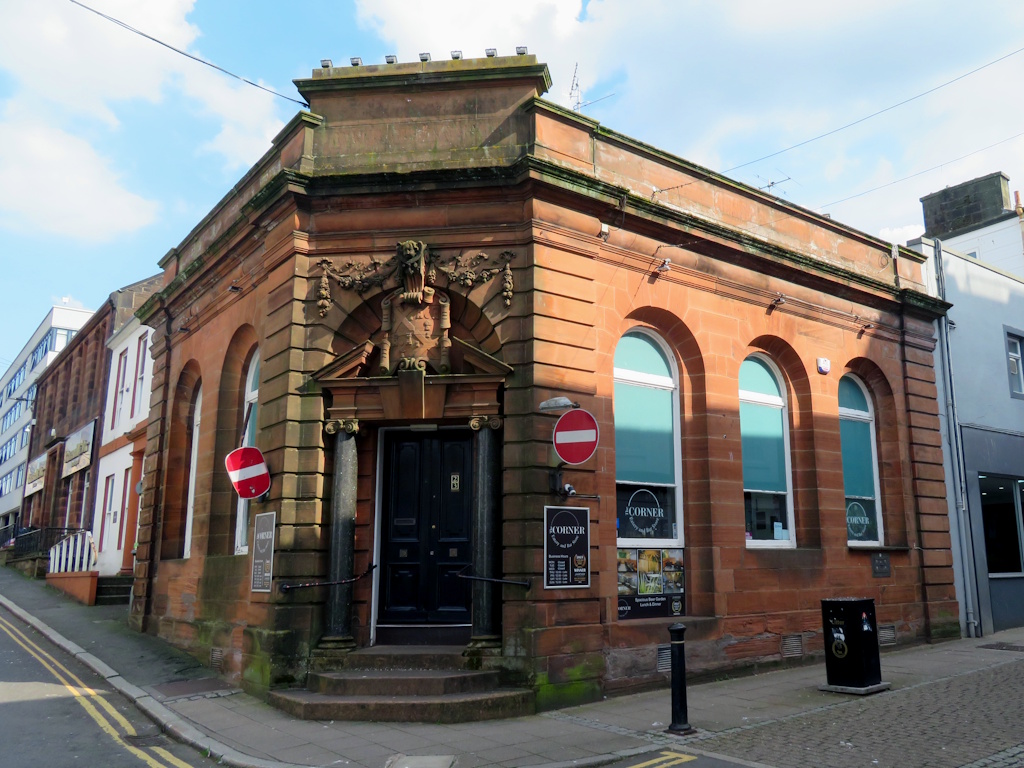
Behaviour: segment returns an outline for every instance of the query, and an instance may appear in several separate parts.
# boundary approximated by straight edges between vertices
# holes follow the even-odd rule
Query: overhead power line
[[[76,0],[68,0],[72,3],[101,17],[131,32],[149,40],[196,62],[202,64],[247,84],[278,97],[285,99],[300,105],[305,108],[309,106],[306,102],[287,96],[227,70],[213,63],[175,47],[133,27],[118,19],[103,13]]]
[[[1020,48],[994,60],[916,95],[908,98],[839,127],[785,148],[725,170],[723,173],[728,173],[793,150],[852,127],[930,94],[959,81],[1006,59],[1023,52],[1024,48]]]
[[[821,210],[868,194],[941,168],[951,163],[957,162],[1024,136],[1024,132],[1022,132],[979,149],[929,168],[855,194],[817,207],[813,210]]]

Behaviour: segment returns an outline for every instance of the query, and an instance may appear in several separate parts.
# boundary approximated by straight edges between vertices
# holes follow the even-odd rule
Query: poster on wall
[[[95,421],[91,421],[85,426],[68,435],[65,442],[64,459],[61,478],[65,478],[91,465]]]
[[[42,490],[44,486],[47,460],[47,454],[43,453],[30,461],[27,466],[26,473],[26,480],[24,492],[24,496],[28,496]]]
[[[251,592],[264,592],[268,593],[272,591],[272,578],[276,512],[268,512],[255,515],[254,522],[254,541],[251,550],[253,554],[251,585]]]
[[[685,612],[683,549],[667,549],[621,548],[617,550],[618,616],[620,620],[627,619],[661,618],[682,616]]]
[[[545,566],[544,589],[585,588],[590,586],[589,543],[589,508],[550,506],[544,506],[544,560]]]

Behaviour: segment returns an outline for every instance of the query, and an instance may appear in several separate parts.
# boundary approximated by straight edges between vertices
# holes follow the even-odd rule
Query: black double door
[[[381,577],[377,626],[378,642],[432,642],[461,640],[461,635],[469,636],[471,595],[470,580],[458,577],[471,572],[471,521],[473,490],[472,438],[466,430],[426,432],[388,431],[384,433],[384,486],[381,552]],[[451,631],[462,626],[466,631]],[[428,627],[441,627],[432,632]]]

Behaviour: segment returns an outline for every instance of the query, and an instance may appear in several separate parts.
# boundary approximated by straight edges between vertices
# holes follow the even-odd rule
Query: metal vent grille
[[[210,653],[210,667],[217,671],[223,671],[224,653],[224,648],[211,648]]]
[[[897,641],[897,634],[895,624],[888,624],[884,625],[878,625],[878,641],[880,646],[896,645]]]
[[[789,634],[782,636],[780,647],[780,651],[783,658],[801,657],[804,653],[803,640],[803,634]]]
[[[671,656],[670,645],[665,645],[659,645],[657,648],[657,672],[671,672]]]

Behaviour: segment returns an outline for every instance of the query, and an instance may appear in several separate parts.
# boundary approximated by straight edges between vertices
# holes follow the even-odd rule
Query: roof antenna
[[[583,102],[580,82],[578,76],[578,61],[574,67],[574,72],[570,88],[569,97],[571,111],[579,113],[585,107],[615,95],[614,92],[590,101]]]

